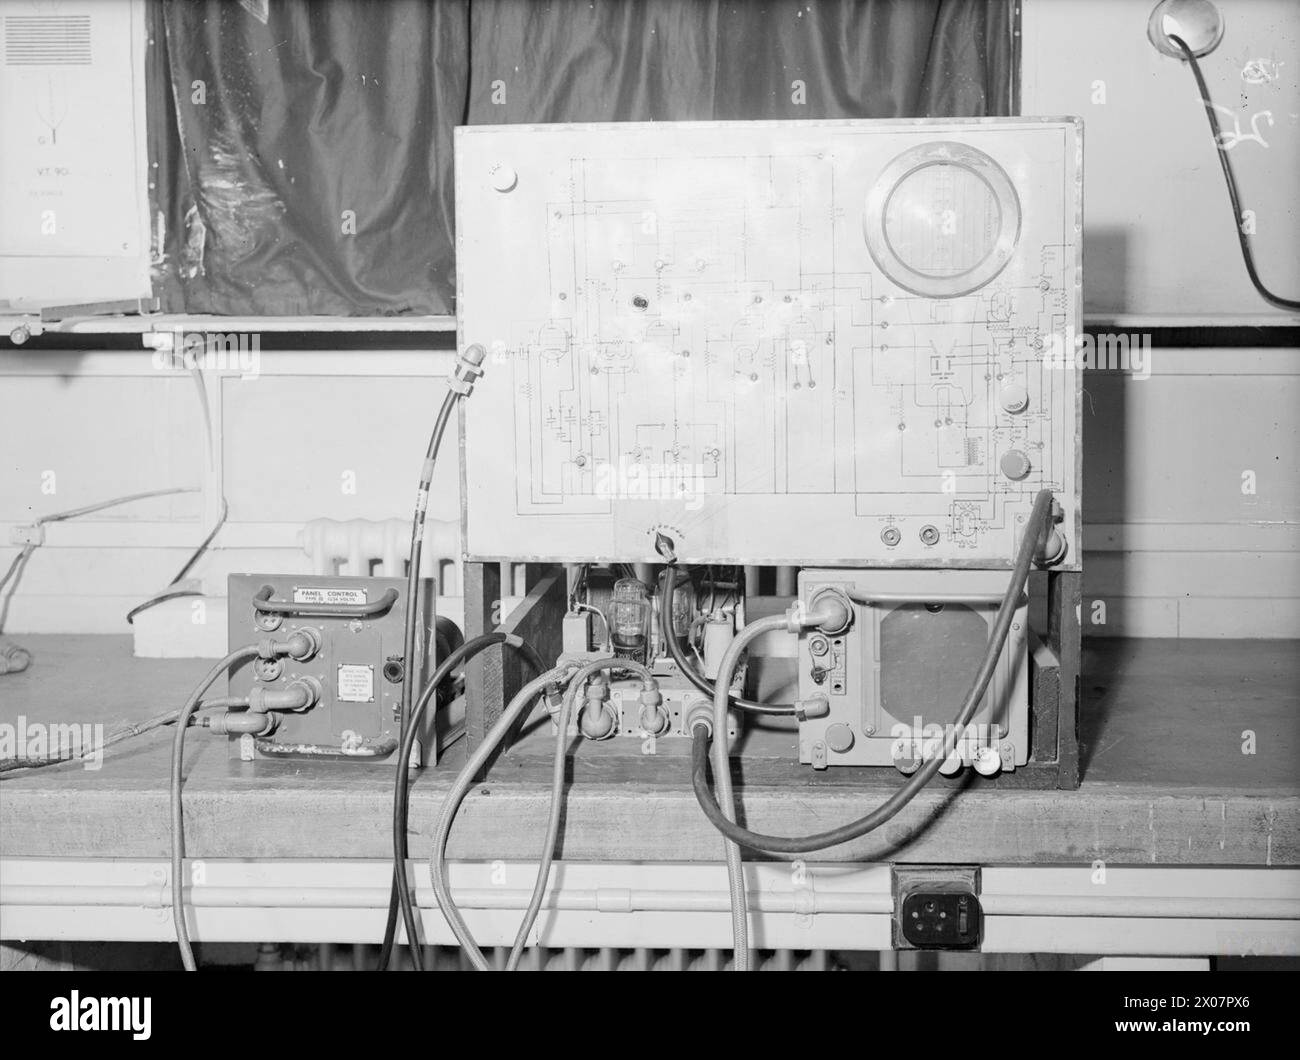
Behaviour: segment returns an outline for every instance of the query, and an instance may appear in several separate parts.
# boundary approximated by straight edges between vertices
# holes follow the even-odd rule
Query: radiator
[[[524,953],[519,969],[537,971],[723,971],[731,968],[731,951],[719,949],[573,948],[529,947]],[[294,946],[269,943],[260,945],[254,970],[277,971],[351,971],[376,969],[380,947],[371,945],[340,945]],[[816,971],[837,970],[845,967],[830,950],[756,950],[751,956],[751,968],[764,971]],[[425,946],[423,952],[426,969],[443,971],[468,970],[472,967],[459,948],[450,946]],[[493,947],[483,950],[493,970],[504,970],[509,947]],[[394,950],[393,963],[396,970],[409,970],[411,966],[406,950],[400,947]]]

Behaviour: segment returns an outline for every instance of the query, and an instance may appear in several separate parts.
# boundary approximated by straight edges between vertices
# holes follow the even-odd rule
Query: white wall
[[[1084,374],[1085,629],[1093,634],[1176,637],[1300,637],[1300,466],[1300,351],[1289,349],[1155,349],[1150,378],[1102,372]]]
[[[0,355],[0,543],[0,570],[6,569],[17,550],[8,545],[13,528],[44,514],[148,489],[201,486],[204,494],[146,501],[46,527],[46,543],[31,556],[9,604],[4,631],[126,632],[125,612],[166,585],[214,522],[223,492],[231,512],[212,553],[196,570],[216,590],[230,571],[308,571],[312,567],[295,540],[303,524],[315,518],[409,519],[430,427],[446,389],[447,353],[363,351],[303,354],[262,352],[258,378],[242,379],[237,372],[204,372],[205,389],[218,442],[210,462],[198,388],[191,373],[155,367],[153,353],[137,352],[60,353],[19,351]],[[448,430],[430,501],[430,519],[459,520],[456,430]]]
[[[1243,266],[1223,175],[1191,70],[1186,63],[1159,53],[1147,40],[1147,20],[1157,0],[1022,0],[1022,113],[1028,115],[1078,115],[1085,121],[1085,307],[1088,314],[1192,317],[1214,324],[1288,318],[1254,292]],[[1260,141],[1246,136],[1229,150],[1245,208],[1255,213],[1254,253],[1265,284],[1284,297],[1300,298],[1300,216],[1296,194],[1300,171],[1300,5],[1293,0],[1216,0],[1226,27],[1220,46],[1200,61],[1214,102],[1232,113],[1219,113],[1224,133],[1260,131]]]
[[[1156,350],[1150,379],[1099,372],[1084,376],[1084,497],[1087,555],[1085,628],[1094,633],[1163,636],[1300,636],[1300,547],[1297,459],[1300,412],[1300,350],[1212,349]],[[1085,129],[1085,307],[1092,324],[1137,333],[1162,325],[1280,324],[1297,319],[1260,299],[1247,280],[1219,162],[1191,71],[1186,64],[1161,54],[1147,40],[1147,21],[1156,0],[1022,0],[1022,113],[1082,115]],[[1256,214],[1255,255],[1265,282],[1284,297],[1300,297],[1300,217],[1295,190],[1300,164],[1300,7],[1293,0],[1217,0],[1226,27],[1221,45],[1201,61],[1211,94],[1248,132],[1253,115],[1263,143],[1245,138],[1229,151],[1244,201]],[[1221,115],[1226,132],[1235,128],[1232,116]]]

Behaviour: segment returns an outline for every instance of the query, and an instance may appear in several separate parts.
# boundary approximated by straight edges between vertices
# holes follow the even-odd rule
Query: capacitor
[[[703,628],[703,648],[704,670],[706,678],[711,681],[716,680],[718,676],[720,663],[735,637],[734,618],[721,610],[715,610],[706,617]]]

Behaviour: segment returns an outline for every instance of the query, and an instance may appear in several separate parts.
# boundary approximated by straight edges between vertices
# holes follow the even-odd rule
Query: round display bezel
[[[968,294],[986,285],[1001,273],[1013,256],[1020,234],[1022,217],[1019,198],[1009,176],[989,155],[966,144],[938,140],[911,148],[894,158],[880,173],[868,194],[863,217],[863,231],[868,250],[876,264],[891,281],[908,292],[925,297],[946,298]],[[917,270],[902,259],[894,249],[886,229],[886,217],[892,197],[903,182],[917,171],[936,165],[949,165],[967,169],[985,184],[996,202],[1000,216],[999,230],[991,248],[979,262],[962,272],[947,276],[937,276]]]

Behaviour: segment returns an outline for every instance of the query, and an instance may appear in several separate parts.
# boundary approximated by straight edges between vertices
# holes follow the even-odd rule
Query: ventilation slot
[[[64,16],[5,16],[4,21],[4,54],[6,64],[12,66],[91,65],[91,35],[89,14]]]

